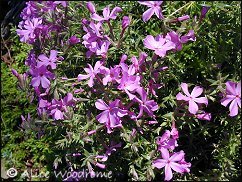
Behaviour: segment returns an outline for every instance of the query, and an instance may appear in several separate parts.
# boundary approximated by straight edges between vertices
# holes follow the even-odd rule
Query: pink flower
[[[120,85],[118,87],[119,90],[124,90],[127,94],[128,95],[130,100],[132,100],[135,96],[135,95],[129,92],[133,92],[137,89],[140,88],[140,76],[130,75],[129,76],[127,72],[123,72],[123,75],[120,81]]]
[[[87,1],[87,5],[86,3],[87,8],[89,11],[89,12],[93,14],[94,13],[96,13],[96,11],[95,7],[93,3],[89,1],[88,3]]]
[[[241,81],[238,83],[233,82],[231,81],[227,81],[226,84],[226,97],[221,100],[221,104],[226,107],[231,101],[231,103],[229,107],[230,113],[229,115],[232,117],[237,115],[238,113],[238,107],[241,108]]]
[[[159,136],[156,142],[158,145],[158,150],[161,150],[163,148],[174,150],[176,146],[177,147],[178,146],[176,138],[177,140],[178,136],[177,138],[178,134],[178,131],[177,130],[173,128],[171,132],[168,130],[166,130],[164,134],[160,137]]]
[[[124,16],[122,20],[122,29],[126,29],[130,24],[130,18],[128,16]]]
[[[111,133],[113,128],[120,127],[122,126],[120,118],[126,115],[127,115],[127,111],[119,108],[119,104],[120,100],[116,99],[116,100],[112,102],[108,105],[101,99],[98,99],[95,103],[96,108],[103,111],[102,113],[101,113],[96,117],[99,122],[101,123],[105,123],[105,124],[107,128],[107,132],[110,133]]]
[[[37,65],[39,67],[43,65],[47,66],[45,67],[50,66],[52,70],[53,69],[56,69],[57,53],[57,51],[56,50],[52,50],[51,49],[49,58],[44,54],[39,55],[38,59],[40,60]]]
[[[196,103],[202,104],[203,103],[207,105],[208,103],[208,99],[205,97],[196,98],[202,94],[203,90],[201,87],[197,86],[192,90],[191,95],[188,90],[188,85],[186,83],[182,83],[181,86],[182,89],[186,96],[185,96],[179,92],[176,96],[176,99],[179,100],[183,100],[188,102],[189,104],[189,109],[188,109],[191,114],[196,114],[198,110],[198,105]]]
[[[22,21],[23,25],[22,27],[21,25],[17,26],[21,29],[17,29],[16,31],[19,36],[20,36],[20,40],[21,42],[30,43],[30,44],[34,43],[36,39],[36,35],[35,32],[38,27],[42,24],[42,19],[36,18],[32,18],[34,19],[28,19],[23,22]]]
[[[196,114],[196,118],[200,119],[201,120],[205,120],[210,121],[211,119],[211,113],[207,113],[203,112],[203,113]]]
[[[138,115],[137,118],[139,118],[143,115],[143,111],[145,111],[149,116],[154,117],[155,117],[153,113],[154,111],[158,110],[159,107],[158,107],[157,103],[153,100],[148,100],[148,97],[146,91],[141,87],[137,89],[136,92],[140,95],[141,99],[137,98],[139,97],[134,97],[134,100],[139,103],[139,110],[140,110]]]
[[[88,85],[89,87],[93,87],[94,81],[94,79],[97,73],[99,73],[99,69],[102,65],[100,61],[97,61],[94,67],[94,68],[89,64],[88,63],[89,68],[84,68],[85,72],[89,74],[85,75],[81,74],[78,75],[78,81],[79,81],[89,78]]]
[[[31,85],[34,87],[38,87],[40,85],[44,88],[48,88],[50,86],[50,82],[48,78],[53,79],[54,79],[54,74],[47,70],[46,66],[44,65],[42,65],[42,66],[34,68],[35,69],[30,69],[30,73],[32,76]]]
[[[181,150],[180,152],[176,152],[171,155],[173,156],[170,156],[169,152],[167,149],[163,148],[161,151],[162,157],[162,159],[158,159],[154,161],[152,165],[157,168],[160,169],[164,167],[165,167],[165,180],[168,181],[172,179],[173,175],[172,170],[173,170],[179,173],[183,174],[184,172],[188,172],[190,171],[189,168],[191,165],[191,164],[184,161],[184,159],[185,153]]]
[[[165,56],[167,51],[170,50],[174,49],[177,46],[174,43],[168,40],[161,35],[157,35],[155,38],[151,35],[148,35],[144,40],[143,42],[145,47],[149,49],[154,50],[156,55],[160,55],[158,56],[163,57]]]
[[[74,35],[69,38],[69,43],[70,45],[74,45],[80,42],[80,39],[78,38]]]
[[[162,12],[160,5],[164,2],[162,1],[139,1],[140,4],[145,5],[149,7],[149,9],[144,12],[142,16],[143,21],[145,22],[149,20],[152,16],[155,12],[155,14],[159,19],[163,19],[164,18]]]
[[[104,8],[103,11],[103,17],[99,16],[97,13],[93,13],[91,17],[93,20],[100,21],[108,21],[110,19],[116,19],[117,15],[117,13],[122,11],[123,10],[119,7],[115,7],[111,12],[110,14],[110,10],[109,6],[108,6]]]

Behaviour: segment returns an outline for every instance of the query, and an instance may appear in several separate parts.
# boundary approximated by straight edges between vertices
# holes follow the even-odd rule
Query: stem
[[[185,7],[189,4],[191,4],[186,8],[188,8],[195,2],[192,1],[188,3],[187,3],[180,8],[175,11],[171,14],[166,17],[169,17],[173,15]]]
[[[122,31],[120,35],[120,37],[118,41],[117,48],[119,48],[124,34],[125,29],[122,29]]]
[[[109,27],[112,38],[113,42],[114,40],[114,36],[113,29],[111,25],[109,19],[107,22]]]

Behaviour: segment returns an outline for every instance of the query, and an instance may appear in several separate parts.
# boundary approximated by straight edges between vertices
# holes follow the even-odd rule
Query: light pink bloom
[[[179,100],[183,100],[188,102],[189,103],[189,107],[188,109],[191,114],[196,114],[198,110],[198,106],[197,103],[201,104],[203,103],[207,105],[208,103],[208,99],[205,97],[201,97],[197,98],[202,94],[203,90],[204,89],[198,86],[194,87],[191,93],[191,95],[188,90],[188,85],[186,83],[182,83],[181,86],[182,89],[186,96],[185,96],[179,92],[176,96],[176,99]]]
[[[105,124],[107,128],[107,133],[111,133],[113,128],[120,127],[122,126],[120,118],[126,115],[127,115],[127,111],[119,108],[119,104],[120,100],[116,99],[117,100],[113,101],[108,105],[101,99],[98,99],[95,103],[96,108],[103,111],[102,113],[101,113],[96,117],[99,122],[101,123],[105,123]]]
[[[110,19],[116,19],[117,15],[117,13],[122,11],[123,10],[119,7],[115,7],[110,13],[110,9],[108,5],[107,8],[106,6],[103,10],[103,17],[99,16],[97,13],[93,13],[91,17],[93,20],[100,21],[108,21]]]
[[[83,79],[88,79],[89,77],[88,85],[89,87],[93,87],[94,81],[94,79],[97,73],[99,73],[99,69],[102,65],[100,61],[97,61],[94,67],[94,68],[89,64],[88,63],[89,68],[84,68],[85,72],[89,74],[85,75],[81,74],[78,75],[78,81],[85,80]]]
[[[96,11],[95,7],[93,3],[89,1],[90,2],[87,2],[86,6],[89,11],[89,12],[93,14],[94,13],[96,13]]]
[[[170,50],[174,49],[176,46],[173,42],[168,40],[161,35],[157,35],[155,38],[151,35],[148,35],[144,40],[143,42],[145,47],[149,49],[154,50],[156,55],[160,55],[158,56],[163,57],[165,56],[167,51]]]
[[[233,82],[231,81],[227,81],[226,84],[226,97],[221,100],[221,104],[226,107],[231,101],[231,103],[229,107],[230,113],[229,115],[232,117],[237,115],[238,113],[238,108],[241,108],[241,81],[238,83]]]
[[[178,134],[178,132],[176,132],[177,130],[175,132],[174,127],[171,132],[168,130],[166,130],[164,134],[160,137],[159,136],[156,142],[158,146],[158,150],[161,150],[163,148],[174,150],[176,146],[177,147],[178,146],[176,138],[177,140],[178,136],[177,138]]]
[[[149,9],[144,12],[142,16],[143,21],[145,22],[149,20],[152,16],[154,13],[159,19],[163,19],[164,18],[162,12],[162,10],[160,6],[163,2],[164,1],[139,1],[140,4],[145,5],[149,7]]]
[[[211,119],[211,113],[207,113],[203,112],[203,113],[196,114],[196,118],[200,119],[201,120],[205,120],[210,121]]]
[[[191,164],[184,161],[184,159],[185,153],[181,150],[180,152],[176,152],[174,153],[170,156],[169,152],[167,149],[163,148],[161,152],[162,156],[162,159],[158,159],[154,161],[152,165],[157,168],[160,169],[164,167],[165,167],[165,181],[168,181],[172,179],[173,175],[172,170],[173,170],[179,173],[183,174],[184,172],[188,172],[190,171],[189,168],[191,165]]]
[[[57,56],[57,51],[55,50],[51,50],[50,52],[50,56],[48,57],[44,54],[39,55],[38,58],[40,60],[37,64],[38,68],[39,67],[43,65],[47,66],[45,67],[50,66],[52,70],[53,69],[56,69],[56,63],[58,59]]]

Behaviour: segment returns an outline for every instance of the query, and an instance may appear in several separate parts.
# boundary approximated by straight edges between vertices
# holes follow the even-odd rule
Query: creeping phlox
[[[182,50],[184,44],[196,41],[195,30],[190,29],[182,33],[174,30],[156,35],[145,35],[143,42],[144,48],[147,52],[140,52],[139,57],[122,54],[119,63],[108,63],[110,48],[120,48],[125,43],[124,36],[132,23],[132,18],[124,14],[120,7],[105,6],[101,16],[92,2],[87,2],[85,8],[90,13],[90,17],[80,19],[84,35],[69,35],[68,41],[61,36],[68,30],[66,22],[66,13],[69,2],[65,1],[29,1],[21,14],[22,20],[19,24],[17,31],[21,42],[32,45],[33,49],[29,53],[25,63],[30,68],[25,74],[18,74],[16,70],[11,71],[18,78],[20,89],[32,88],[39,104],[37,110],[40,118],[52,119],[56,122],[72,119],[74,110],[81,101],[75,94],[89,93],[96,95],[92,100],[96,115],[96,122],[104,127],[100,129],[90,129],[87,135],[91,136],[103,131],[108,136],[117,131],[124,129],[128,122],[138,123],[143,122],[154,127],[159,123],[156,114],[160,106],[157,101],[160,95],[156,92],[164,86],[159,77],[159,73],[169,71],[169,67],[165,65],[154,66],[159,60],[167,57],[168,55]],[[171,180],[173,176],[172,171],[183,174],[190,172],[191,164],[185,161],[185,154],[183,150],[176,152],[175,150],[178,145],[178,131],[173,122],[171,131],[166,130],[162,136],[157,139],[156,143],[158,147],[156,152],[161,154],[161,158],[151,160],[153,168],[164,168],[165,180]],[[68,81],[68,78],[60,77],[57,70],[65,60],[61,55],[66,54],[68,49],[78,44],[86,50],[85,58],[95,58],[95,62],[88,63],[86,68],[80,70],[76,78],[72,78],[75,82],[71,90],[63,92],[62,96],[55,93],[58,81]],[[196,85],[190,93],[186,82],[180,84],[182,91],[176,95],[178,107],[187,115],[202,120],[211,120],[212,114],[206,112],[202,109],[208,105],[208,98],[200,95],[204,92],[202,87]],[[225,107],[229,105],[230,116],[236,116],[241,105],[241,82],[237,83],[228,80],[221,104]],[[111,154],[118,149],[122,149],[122,143],[112,143],[108,146],[104,146],[107,151],[103,154],[89,156],[87,166],[90,174],[95,175],[92,165],[102,169],[106,168],[106,162]],[[140,17],[146,23],[153,17],[160,21],[165,21],[166,17],[162,12],[163,1],[138,1],[139,7],[144,5],[149,8]],[[118,19],[122,21],[118,25],[121,32],[119,37],[115,37],[115,32],[112,23]],[[190,15],[185,15],[166,22],[179,22],[189,20]],[[209,7],[202,7],[200,22],[205,16]],[[74,90],[74,86],[79,84],[88,86]],[[133,127],[131,137],[136,136],[137,130]],[[23,122],[30,122],[30,114],[26,120],[22,115]],[[139,125],[138,131],[143,135],[142,125]],[[149,59],[148,52],[153,53],[153,57]],[[81,155],[69,155],[75,157],[83,157]],[[68,47],[64,51],[61,47]]]

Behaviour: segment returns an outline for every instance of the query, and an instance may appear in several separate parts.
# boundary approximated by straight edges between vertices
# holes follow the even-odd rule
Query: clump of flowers
[[[196,29],[186,28],[186,33],[170,29],[166,33],[160,32],[155,35],[142,35],[144,50],[138,51],[136,55],[124,51],[127,37],[134,22],[130,16],[119,7],[106,6],[101,11],[97,11],[94,3],[90,2],[79,5],[90,17],[79,17],[80,27],[76,31],[70,23],[72,19],[77,20],[67,11],[72,11],[73,7],[69,6],[69,2],[64,1],[42,2],[26,2],[27,7],[23,11],[21,15],[22,19],[17,30],[20,40],[33,46],[25,62],[29,69],[23,76],[12,69],[12,73],[19,79],[21,89],[28,87],[28,92],[33,94],[35,99],[38,103],[37,114],[42,121],[48,121],[48,126],[59,128],[64,139],[57,142],[62,148],[66,147],[66,152],[72,151],[74,145],[73,155],[65,154],[65,159],[71,170],[71,176],[65,180],[80,179],[73,174],[79,169],[74,169],[74,166],[87,166],[90,175],[95,177],[95,170],[104,170],[112,163],[113,155],[120,155],[118,151],[129,150],[138,153],[143,146],[138,146],[139,143],[143,143],[145,148],[143,156],[147,159],[148,153],[154,149],[154,144],[158,144],[157,152],[162,155],[158,158],[149,156],[150,163],[146,163],[144,168],[164,168],[165,180],[170,181],[173,177],[173,171],[181,174],[190,172],[191,163],[185,161],[185,150],[175,151],[178,146],[178,128],[174,127],[178,121],[180,114],[202,120],[211,120],[212,114],[202,110],[209,104],[207,96],[201,96],[204,90],[201,86],[196,86],[189,92],[187,83],[181,83],[182,92],[176,94],[177,105],[172,115],[172,131],[159,127],[164,120],[156,114],[163,111],[163,107],[158,100],[164,96],[159,93],[159,89],[166,87],[162,82],[161,74],[170,72],[165,60],[171,55],[182,50],[185,45],[196,41]],[[241,107],[241,83],[227,82],[225,95],[220,103],[226,107],[229,103],[230,116],[238,115],[238,107]],[[167,17],[162,13],[162,1],[139,1],[139,3],[150,8],[143,13],[142,18],[145,24],[155,14],[161,22]],[[157,135],[157,128],[163,129],[164,134],[155,141],[151,138]],[[191,19],[189,15],[177,17],[173,23]],[[139,178],[132,164],[130,168],[130,173],[135,179]],[[72,157],[81,157],[80,161],[74,161]],[[208,9],[202,12],[202,20]],[[71,72],[73,65],[78,68]],[[168,121],[164,126],[170,127]],[[153,136],[147,137],[147,132]]]

